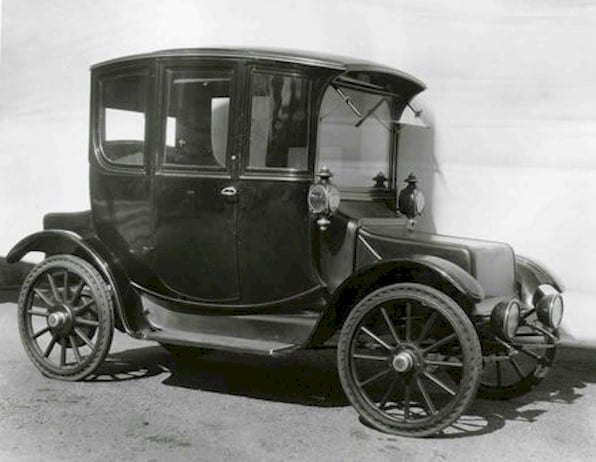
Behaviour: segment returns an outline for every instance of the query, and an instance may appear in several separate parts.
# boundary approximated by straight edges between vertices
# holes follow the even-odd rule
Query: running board
[[[144,339],[156,341],[160,343],[168,344],[221,350],[240,353],[245,353],[274,356],[278,356],[290,353],[300,347],[298,345],[283,343],[272,341],[267,341],[203,333],[197,333],[179,330],[171,330],[169,331],[148,332],[143,337]]]

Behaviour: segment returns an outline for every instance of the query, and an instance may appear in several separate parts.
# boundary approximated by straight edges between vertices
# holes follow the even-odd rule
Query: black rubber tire
[[[94,373],[103,362],[109,352],[113,336],[114,326],[114,317],[110,290],[97,270],[90,264],[81,258],[70,255],[55,255],[46,259],[34,267],[28,275],[21,289],[18,304],[18,321],[20,337],[26,352],[33,363],[45,376],[66,381],[76,381],[84,379]],[[62,365],[53,363],[41,350],[37,341],[32,334],[32,315],[27,312],[33,309],[34,290],[38,281],[45,275],[58,271],[67,271],[69,275],[74,275],[84,282],[83,287],[87,287],[86,296],[94,301],[90,304],[95,306],[93,322],[97,324],[91,331],[95,340],[94,346],[86,357],[81,357],[79,362],[74,365]],[[67,343],[65,336],[57,335],[51,330],[49,334],[62,340]],[[66,348],[75,350],[70,343]]]
[[[529,326],[520,326],[518,333],[525,331],[534,331],[540,336],[548,347],[538,353],[534,350],[529,350],[541,357],[539,361],[526,357],[526,362],[521,362],[524,355],[519,353],[513,355],[504,345],[496,349],[502,356],[508,358],[501,367],[502,373],[507,372],[515,379],[510,383],[500,386],[489,379],[491,363],[486,362],[480,381],[478,396],[485,399],[496,400],[508,400],[522,396],[533,390],[547,375],[556,358],[557,341],[551,337]],[[519,345],[523,340],[523,336],[514,337],[513,342]],[[535,318],[530,320],[535,323]],[[556,332],[551,333],[556,336]]]
[[[341,332],[338,344],[338,369],[341,382],[347,398],[362,418],[372,426],[386,433],[403,436],[427,437],[436,434],[457,420],[474,399],[477,391],[482,365],[482,353],[477,333],[471,321],[460,306],[443,293],[431,287],[414,283],[398,283],[377,290],[367,295],[356,305],[347,318]],[[353,373],[350,358],[351,344],[356,335],[360,324],[367,314],[383,303],[400,299],[415,300],[439,312],[449,323],[461,345],[462,365],[462,378],[459,389],[451,402],[434,416],[429,416],[425,422],[419,423],[398,422],[387,417],[362,394]]]

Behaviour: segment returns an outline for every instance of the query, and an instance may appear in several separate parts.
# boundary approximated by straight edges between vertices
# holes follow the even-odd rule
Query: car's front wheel
[[[437,433],[458,419],[475,396],[482,367],[481,350],[476,330],[462,308],[446,295],[431,287],[413,283],[399,283],[376,290],[364,297],[350,313],[342,329],[338,344],[338,366],[341,382],[347,397],[363,419],[378,429],[393,434],[407,436],[427,436]]]
[[[47,377],[71,381],[84,379],[95,372],[108,354],[113,336],[114,322],[110,291],[99,273],[92,265],[80,258],[70,255],[57,255],[48,258],[34,267],[27,277],[22,287],[18,304],[18,322],[21,339],[27,354],[38,369]]]

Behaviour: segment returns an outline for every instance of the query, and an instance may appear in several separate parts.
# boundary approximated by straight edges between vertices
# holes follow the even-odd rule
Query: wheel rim
[[[364,313],[354,329],[349,348],[349,359],[350,377],[358,393],[369,409],[391,426],[415,427],[426,426],[450,413],[456,403],[469,374],[469,366],[462,354],[461,334],[453,322],[433,305],[412,298],[403,300],[379,303]],[[459,374],[451,374],[451,370],[457,370]]]
[[[488,355],[484,357],[485,364],[480,384],[483,391],[487,393],[522,394],[527,391],[544,377],[554,361],[557,339],[557,335],[537,324],[534,310],[529,310],[522,316],[522,320],[514,338],[508,341],[497,339],[493,343]]]
[[[30,351],[38,362],[45,368],[58,374],[67,373],[72,374],[88,365],[98,350],[98,338],[101,333],[100,325],[101,315],[96,306],[96,297],[89,282],[81,275],[65,268],[53,267],[39,274],[30,287],[22,314],[24,322],[24,339]]]

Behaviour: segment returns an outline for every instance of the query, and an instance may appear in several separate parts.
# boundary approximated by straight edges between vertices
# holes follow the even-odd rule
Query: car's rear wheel
[[[482,365],[481,350],[477,334],[469,318],[453,300],[435,288],[413,283],[400,283],[376,290],[361,300],[350,313],[341,331],[338,346],[338,366],[341,382],[347,397],[363,419],[376,428],[392,434],[407,436],[427,436],[437,433],[458,419],[476,395]],[[449,372],[453,369],[458,370],[457,379]]]
[[[114,327],[112,304],[110,292],[101,276],[95,268],[81,258],[69,255],[57,255],[48,258],[34,267],[25,280],[18,300],[18,322],[21,339],[27,354],[38,369],[47,377],[71,381],[84,379],[95,372],[107,355],[111,345]]]
[[[556,356],[557,340],[557,333],[538,324],[534,310],[531,310],[522,315],[522,321],[513,339],[509,340],[497,340],[489,345],[485,354],[483,371],[480,382],[479,396],[487,399],[504,400],[521,396],[529,392],[544,379],[554,362]]]

